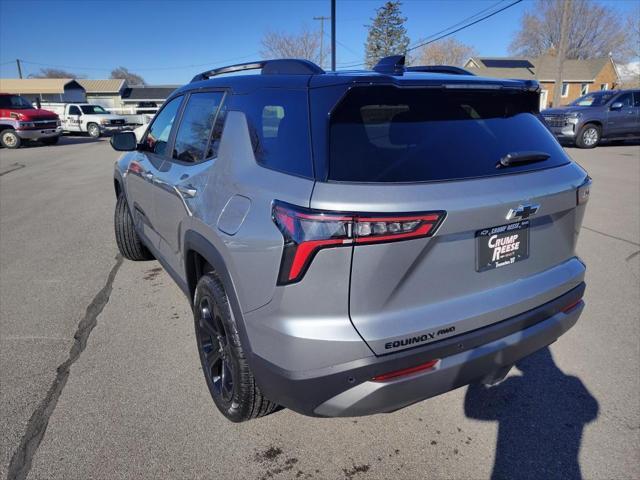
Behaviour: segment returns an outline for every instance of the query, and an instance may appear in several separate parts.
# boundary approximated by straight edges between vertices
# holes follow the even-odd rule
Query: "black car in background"
[[[550,129],[560,141],[570,143],[582,148],[593,148],[599,144],[601,140],[618,140],[632,138],[640,138],[640,90],[606,90],[586,94],[565,106],[545,110],[540,113]]]

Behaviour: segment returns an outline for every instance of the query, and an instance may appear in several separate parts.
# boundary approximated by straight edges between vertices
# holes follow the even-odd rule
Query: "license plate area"
[[[476,232],[476,271],[481,272],[510,265],[519,261],[526,260],[529,256],[529,220],[524,220],[518,222],[484,229]]]

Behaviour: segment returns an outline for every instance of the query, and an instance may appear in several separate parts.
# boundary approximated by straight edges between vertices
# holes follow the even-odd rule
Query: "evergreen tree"
[[[407,18],[402,16],[400,9],[401,3],[399,0],[391,0],[386,2],[383,6],[377,9],[376,17],[372,19],[372,24],[367,26],[369,29],[367,40],[365,47],[365,61],[367,68],[371,68],[378,62],[380,58],[392,55],[405,55],[409,44],[409,41],[404,24]]]

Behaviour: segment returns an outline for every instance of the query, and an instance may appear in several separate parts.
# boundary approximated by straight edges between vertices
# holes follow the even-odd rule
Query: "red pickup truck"
[[[0,144],[6,148],[18,148],[24,140],[35,140],[50,145],[57,143],[62,131],[61,125],[58,115],[53,112],[36,108],[24,97],[12,94],[0,93]]]

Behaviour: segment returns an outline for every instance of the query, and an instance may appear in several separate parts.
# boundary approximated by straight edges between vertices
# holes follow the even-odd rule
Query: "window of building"
[[[224,92],[203,92],[201,93],[194,93],[190,95],[177,132],[172,154],[173,159],[187,163],[197,163],[209,157],[207,149],[218,110],[224,96]]]
[[[582,96],[587,94],[589,90],[589,84],[587,83],[582,83],[581,86],[581,93],[580,95]]]
[[[563,97],[567,97],[569,94],[569,83],[564,82],[562,85],[562,89],[561,96]]]
[[[609,88],[609,87],[608,83],[604,83],[600,85],[600,89],[601,91],[606,90],[610,89]]]

